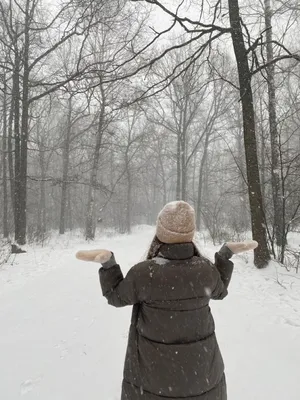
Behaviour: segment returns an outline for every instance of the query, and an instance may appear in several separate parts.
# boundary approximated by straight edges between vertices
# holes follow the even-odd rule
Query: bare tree
[[[147,118],[152,122],[164,128],[176,137],[176,200],[187,200],[188,195],[187,190],[187,176],[189,163],[196,152],[204,135],[200,135],[190,150],[191,136],[204,122],[200,119],[199,110],[205,99],[209,83],[205,69],[205,65],[198,63],[191,66],[190,70],[187,71],[175,81],[171,81],[164,94],[153,106],[153,118]],[[166,72],[179,63],[181,59],[187,57],[185,52],[181,49],[181,53],[169,58],[156,74],[162,77],[168,73]]]
[[[277,243],[283,246],[284,235],[283,212],[283,199],[281,190],[280,167],[279,169],[280,161],[280,151],[279,136],[277,126],[276,103],[275,74],[275,64],[271,64],[274,58],[273,45],[272,13],[271,1],[269,0],[264,0],[265,12],[266,42],[267,61],[268,65],[266,69],[267,74],[268,94],[268,100],[269,121],[271,144],[271,165],[272,187],[273,204],[274,210],[273,214],[274,222],[273,224]]]
[[[3,196],[3,235],[5,239],[9,236],[8,215],[8,197],[7,162],[8,156],[7,158],[8,153],[7,138],[7,90],[6,73],[4,72],[2,77],[3,81],[3,99],[2,134],[2,174]]]
[[[133,162],[135,158],[138,151],[140,150],[141,142],[145,133],[145,128],[142,124],[141,119],[141,112],[138,108],[134,107],[133,110],[128,110],[127,113],[125,136],[124,146],[124,162],[126,174],[127,188],[126,192],[125,219],[125,231],[129,233],[131,232],[132,220],[133,198]]]
[[[96,198],[95,193],[98,186],[97,181],[97,176],[99,164],[100,154],[100,150],[102,145],[102,141],[104,133],[105,125],[106,99],[105,91],[101,82],[101,76],[99,77],[100,83],[99,87],[100,91],[100,97],[99,102],[100,106],[96,136],[95,145],[92,157],[92,165],[90,175],[90,181],[88,193],[87,207],[86,222],[86,228],[85,233],[86,239],[90,240],[95,238],[96,219],[95,210],[96,203],[95,205]]]
[[[255,130],[255,123],[253,103],[253,98],[251,84],[251,73],[248,62],[248,53],[244,41],[238,0],[232,0],[228,2],[230,21],[232,29],[232,40],[237,64],[239,79],[241,100],[243,113],[244,137],[246,159],[248,188],[251,213],[252,229],[253,237],[260,244],[255,253],[255,265],[259,268],[265,267],[270,259],[266,235],[264,215],[259,174]]]
[[[67,102],[67,119],[65,127],[65,135],[63,145],[63,154],[62,159],[63,163],[62,174],[61,197],[60,220],[59,231],[60,235],[65,233],[66,221],[67,196],[68,184],[69,166],[70,158],[70,146],[72,130],[72,113],[73,97],[74,97],[73,93],[69,93],[69,96]]]

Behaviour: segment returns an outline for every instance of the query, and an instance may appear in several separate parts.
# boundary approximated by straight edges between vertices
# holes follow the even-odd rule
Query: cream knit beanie
[[[169,244],[176,243],[183,243],[192,242],[194,236],[195,230],[195,212],[193,208],[187,203],[183,201],[174,201],[166,204],[159,214],[157,221],[156,235],[161,242]]]

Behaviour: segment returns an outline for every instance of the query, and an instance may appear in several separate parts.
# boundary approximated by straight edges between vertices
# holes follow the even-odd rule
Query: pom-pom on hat
[[[195,220],[195,212],[193,208],[187,203],[183,201],[174,201],[166,204],[159,214],[157,221],[156,235],[159,240],[164,243],[170,244],[175,243],[183,243],[192,242],[194,235],[196,227]]]

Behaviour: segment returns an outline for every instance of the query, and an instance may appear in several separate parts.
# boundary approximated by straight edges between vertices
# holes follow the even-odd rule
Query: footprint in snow
[[[295,321],[285,318],[284,319],[285,323],[291,326],[296,327],[300,327],[300,323],[299,321]]]
[[[32,391],[38,385],[41,380],[41,378],[39,377],[34,379],[29,379],[22,382],[20,386],[20,392],[21,396],[23,396]]]

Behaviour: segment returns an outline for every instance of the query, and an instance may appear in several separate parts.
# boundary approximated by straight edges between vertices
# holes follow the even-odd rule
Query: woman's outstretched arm
[[[227,259],[218,252],[215,255],[215,262],[214,267],[216,271],[217,282],[215,288],[212,293],[212,299],[217,300],[221,300],[227,296],[228,292],[228,287],[230,283],[234,265],[229,259]]]
[[[111,259],[106,263],[102,263],[102,266],[99,270],[99,275],[100,283],[103,295],[107,299],[109,304],[118,307],[122,307],[128,305],[132,305],[140,302],[138,290],[136,283],[137,273],[137,269],[133,267],[128,273],[124,279],[124,277],[120,267],[116,262],[113,253]]]
[[[88,261],[103,264],[99,270],[100,285],[101,285],[103,295],[105,296],[109,304],[118,307],[135,304],[141,302],[144,298],[146,285],[137,285],[136,283],[138,278],[140,283],[143,282],[143,274],[139,264],[133,267],[124,278],[123,274],[119,265],[118,265],[112,252],[107,250],[91,250],[85,251],[79,251],[76,255],[77,258],[83,261]]]
[[[234,264],[230,260],[233,255],[236,254],[255,249],[258,245],[257,241],[249,240],[251,241],[239,242],[233,242],[225,243],[221,248],[215,255],[215,263],[214,267],[218,270],[217,282],[216,286],[212,294],[212,299],[222,299],[227,296],[228,292],[228,287],[230,283],[233,271]]]

